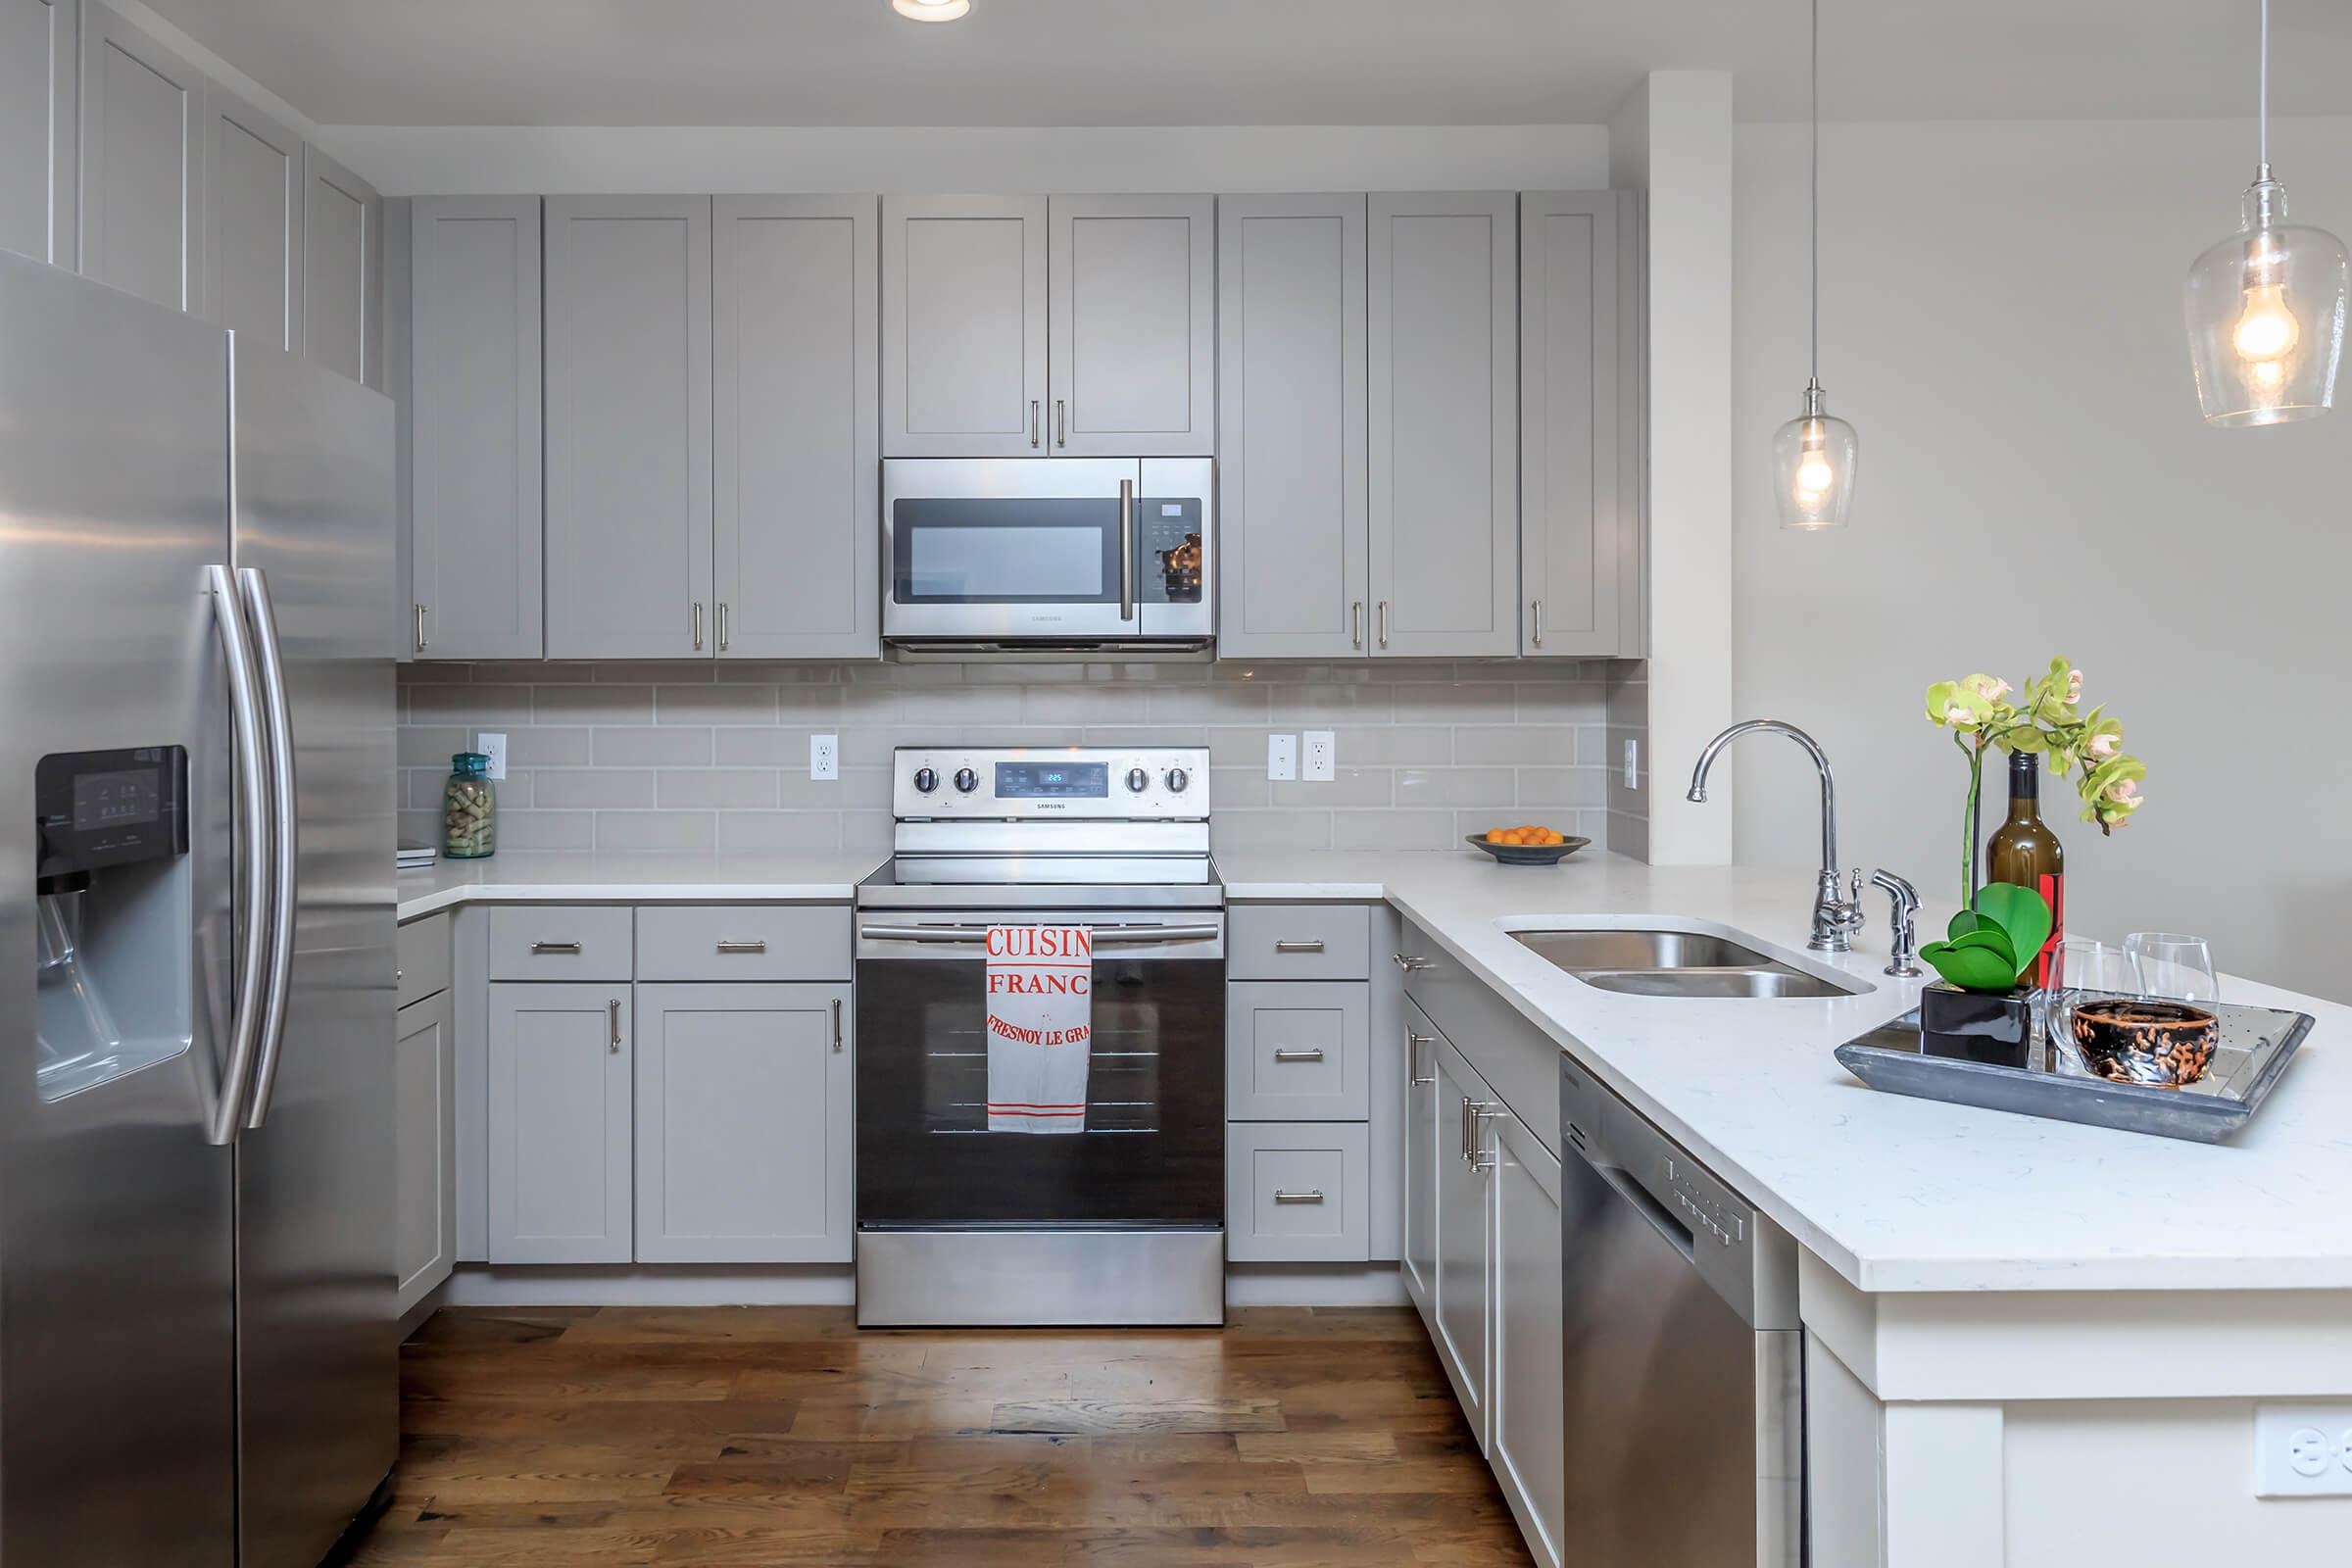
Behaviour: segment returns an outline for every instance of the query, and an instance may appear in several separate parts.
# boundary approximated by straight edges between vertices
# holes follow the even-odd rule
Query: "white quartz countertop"
[[[1836,1062],[1833,1049],[1910,1007],[1920,983],[1887,978],[1885,900],[1873,892],[1871,922],[1854,954],[1835,956],[1804,952],[1813,889],[1811,873],[1724,867],[1655,867],[1612,857],[1577,857],[1554,868],[1504,867],[1468,852],[1235,853],[1216,857],[1230,902],[1386,899],[1585,1066],[1668,1132],[1858,1288],[1884,1292],[2352,1289],[2352,1008],[2227,977],[2224,1000],[2300,1009],[2319,1020],[2283,1082],[2234,1143],[2207,1146],[1926,1102],[1870,1091]],[[400,879],[402,919],[469,900],[847,901],[880,855],[824,858],[509,857]],[[1858,998],[1718,1001],[1642,998],[1601,991],[1569,977],[1511,938],[1514,927],[1648,922],[1739,932],[1799,966],[1831,967],[1873,989]],[[1922,914],[1923,940],[1940,931],[1943,910]]]

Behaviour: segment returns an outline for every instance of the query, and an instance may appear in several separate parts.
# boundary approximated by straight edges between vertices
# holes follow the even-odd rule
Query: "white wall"
[[[1543,189],[1598,189],[1608,184],[1608,133],[1598,123],[1525,126],[860,127],[454,127],[332,126],[320,132],[320,145],[392,195],[571,192],[1035,191]]]
[[[2075,821],[2071,788],[2045,784],[2045,811],[2068,849],[2072,930],[2112,939],[2148,927],[2207,933],[2224,969],[2352,1001],[2352,966],[2342,957],[2352,885],[2352,824],[2339,800],[2352,758],[2342,700],[2352,567],[2352,400],[2317,423],[2266,431],[2209,431],[2198,421],[2182,328],[2181,280],[2193,256],[2231,229],[2253,156],[2246,122],[1838,125],[1825,133],[1823,384],[1862,440],[1852,529],[1839,535],[1785,534],[1775,524],[1767,453],[1776,426],[1798,412],[1805,368],[1804,127],[1741,125],[1736,202],[1737,705],[1743,713],[1780,715],[1818,734],[1840,770],[1845,859],[1908,873],[1933,900],[1957,899],[1963,760],[1920,713],[1927,684],[1984,668],[2016,680],[2062,653],[2085,669],[2088,698],[2111,703],[2150,768],[2144,811],[2111,840]],[[1796,749],[1747,741],[1737,809],[1741,861],[1808,866],[1816,856],[1815,777]],[[2352,234],[2352,119],[2275,124],[2273,151],[2299,217]]]

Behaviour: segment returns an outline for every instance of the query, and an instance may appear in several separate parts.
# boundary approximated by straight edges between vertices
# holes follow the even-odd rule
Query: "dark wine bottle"
[[[2010,809],[2006,820],[1990,839],[1986,851],[1986,880],[2029,888],[2039,892],[2052,908],[2052,926],[2049,940],[2028,972],[2033,984],[2039,987],[2049,984],[2049,969],[2064,934],[2065,893],[2063,847],[2039,814],[2039,758],[2035,755],[2018,751],[2010,756]]]

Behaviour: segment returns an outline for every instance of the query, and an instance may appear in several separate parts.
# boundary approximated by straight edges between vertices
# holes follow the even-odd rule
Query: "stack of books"
[[[404,872],[431,869],[438,858],[438,852],[433,845],[412,840],[400,840],[396,847],[396,862],[398,871]]]

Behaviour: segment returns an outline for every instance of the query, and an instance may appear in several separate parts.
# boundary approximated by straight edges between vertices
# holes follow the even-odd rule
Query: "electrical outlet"
[[[493,780],[504,780],[507,776],[507,737],[504,733],[482,732],[478,734],[475,750],[488,758],[488,777]]]
[[[812,780],[819,781],[837,780],[839,776],[839,753],[837,736],[833,734],[811,734],[809,742],[809,771]]]
[[[1290,734],[1275,734],[1268,737],[1267,779],[1283,781],[1294,780],[1298,777],[1298,737]]]
[[[2294,1403],[2258,1403],[2255,1408],[2256,1466],[2254,1492],[2260,1497],[2322,1496],[2352,1496],[2352,1406]]]
[[[1302,734],[1301,778],[1310,781],[1331,781],[1335,778],[1336,745],[1334,731],[1309,731]]]
[[[1640,790],[1639,756],[1639,740],[1629,737],[1624,743],[1623,763],[1623,785],[1629,790]]]

